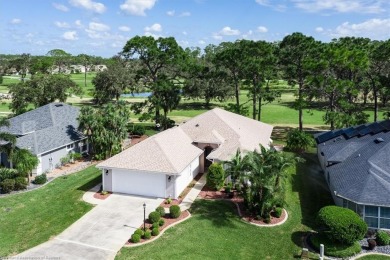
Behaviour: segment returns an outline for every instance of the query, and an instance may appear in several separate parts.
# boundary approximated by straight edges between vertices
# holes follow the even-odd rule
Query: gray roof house
[[[358,213],[366,222],[370,228],[390,229],[390,120],[331,131],[315,135],[318,157],[327,182],[336,205],[349,208]]]
[[[88,151],[88,145],[86,141],[86,137],[77,131],[78,125],[79,108],[63,103],[51,103],[46,105],[14,117],[9,120],[11,126],[0,128],[1,132],[9,132],[17,137],[16,147],[23,149],[27,149],[38,157],[40,163],[34,173],[39,174],[52,170],[60,164],[60,159],[69,153],[74,152],[83,152]],[[6,156],[2,154],[1,159],[1,163],[6,166],[9,166]]]

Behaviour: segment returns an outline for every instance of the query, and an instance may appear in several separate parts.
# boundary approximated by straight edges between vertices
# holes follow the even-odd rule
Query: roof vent
[[[195,127],[199,127],[199,124],[196,124]]]
[[[375,143],[377,143],[377,144],[385,141],[384,140],[384,139],[380,137],[379,137],[375,139]]]
[[[58,107],[62,107],[64,105],[62,104],[57,104],[54,106]]]

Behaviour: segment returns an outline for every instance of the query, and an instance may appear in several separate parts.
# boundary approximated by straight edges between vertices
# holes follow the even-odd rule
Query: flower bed
[[[102,194],[101,192],[97,192],[92,196],[97,199],[104,200],[109,197],[112,193],[110,192],[105,193],[107,194]]]
[[[160,218],[164,220],[164,225],[159,227],[160,235],[156,236],[153,236],[149,239],[140,238],[140,242],[136,243],[131,242],[130,238],[126,243],[125,245],[129,246],[136,245],[152,241],[158,237],[168,228],[176,223],[177,223],[185,219],[189,216],[190,216],[190,213],[186,210],[187,211],[183,211],[179,217],[175,219],[170,217],[169,214],[167,214],[163,217]],[[147,222],[145,225],[146,229],[151,231],[152,224]],[[143,229],[144,225],[142,224],[139,228],[139,229]]]

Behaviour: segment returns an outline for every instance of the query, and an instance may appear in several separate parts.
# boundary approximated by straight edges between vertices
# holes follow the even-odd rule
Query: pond
[[[153,93],[151,92],[140,92],[142,93],[138,93],[130,94],[132,93],[126,94],[121,94],[121,97],[127,98],[136,97],[140,97],[144,98],[148,97]]]

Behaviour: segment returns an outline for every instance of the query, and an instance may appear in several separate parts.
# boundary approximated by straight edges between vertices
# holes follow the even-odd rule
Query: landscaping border
[[[176,225],[181,223],[187,220],[192,216],[190,212],[187,209],[186,211],[188,212],[188,216],[183,219],[180,220],[168,226],[159,233],[160,234],[151,239],[141,243],[138,243],[126,244],[122,247],[136,247],[151,243],[152,242],[156,241],[157,239],[165,233],[165,231]]]
[[[358,255],[355,257],[351,258],[351,260],[356,260],[361,258],[365,256],[372,255],[377,255],[386,256],[390,258],[390,255],[388,254],[373,252],[371,253],[362,253]]]

